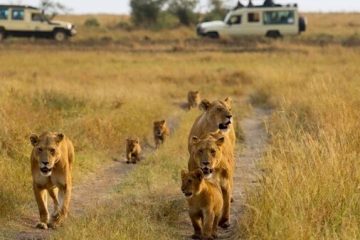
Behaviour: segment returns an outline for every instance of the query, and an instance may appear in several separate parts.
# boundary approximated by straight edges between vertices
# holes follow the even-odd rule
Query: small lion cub
[[[195,107],[199,106],[200,102],[201,98],[200,100],[200,95],[199,91],[189,91],[188,94],[188,106],[189,110],[192,108],[197,108]]]
[[[126,142],[126,152],[127,162],[125,163],[131,163],[135,164],[139,161],[140,161],[141,146],[140,145],[139,138],[131,139],[133,138],[128,138]]]
[[[157,148],[159,148],[160,144],[162,144],[165,142],[166,136],[168,136],[170,132],[169,128],[168,128],[165,120],[161,120],[163,121],[155,121],[153,127],[154,139],[156,147]]]
[[[193,239],[211,240],[217,237],[217,227],[222,214],[223,200],[220,187],[215,183],[204,179],[204,175],[201,169],[189,172],[184,170],[181,172],[182,184],[181,189],[187,199],[189,207],[189,214],[194,230]]]

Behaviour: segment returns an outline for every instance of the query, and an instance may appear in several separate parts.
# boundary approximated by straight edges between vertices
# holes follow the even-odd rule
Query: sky
[[[126,14],[130,13],[129,0],[56,0],[59,2],[71,8],[73,13],[77,14],[90,13],[103,13]],[[360,12],[360,0],[275,0],[276,3],[298,3],[300,11],[322,12],[347,11],[353,11]],[[37,6],[40,0],[0,0],[0,4],[6,4],[11,3],[16,4],[24,4],[28,5]],[[200,0],[200,4],[199,9],[206,10],[207,0]],[[227,0],[229,6],[236,5],[237,0]],[[264,0],[253,0],[253,4],[261,4]],[[248,0],[241,0],[243,4],[247,4]]]

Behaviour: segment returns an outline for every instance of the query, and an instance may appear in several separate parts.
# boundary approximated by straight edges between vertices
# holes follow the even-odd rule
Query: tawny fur
[[[188,97],[188,107],[189,109],[198,107],[198,106],[200,103],[200,95],[199,91],[189,91],[188,94],[187,99]]]
[[[30,159],[31,159],[31,167],[33,183],[33,190],[38,207],[40,216],[40,221],[37,225],[38,228],[46,229],[50,227],[54,228],[64,220],[68,214],[72,188],[72,165],[74,161],[74,148],[72,142],[67,137],[60,133],[50,132],[45,132],[39,136],[32,134],[30,138],[33,148]],[[49,215],[47,205],[47,191],[53,200],[54,206],[54,210],[49,220]],[[42,173],[39,168],[43,168],[46,166],[53,171],[46,173]],[[43,174],[50,174],[48,176]]]
[[[228,124],[228,129],[224,130],[221,130],[224,134],[225,137],[229,139],[228,143],[230,143],[234,149],[236,140],[234,126],[232,118],[231,103],[231,99],[227,97],[224,101],[218,100],[211,103],[207,99],[202,100],[200,104],[200,108],[204,111],[195,121],[190,131],[188,138],[188,149],[190,153],[190,141],[192,136],[196,136],[201,137],[213,132],[219,131],[219,124],[225,124],[231,122],[231,124]]]
[[[200,169],[194,171],[190,172],[183,171],[181,172],[182,182],[182,191],[187,198],[187,200],[189,207],[189,214],[194,230],[193,238],[202,239],[213,239],[217,237],[217,228],[222,214],[223,202],[221,191],[220,187],[215,183],[204,179],[204,175]]]
[[[204,171],[211,171],[211,173],[207,172],[205,174],[207,179],[212,179],[218,183],[221,186],[224,207],[223,208],[223,213],[219,223],[221,227],[225,228],[229,227],[231,197],[233,189],[233,179],[235,167],[235,164],[232,145],[227,137],[219,131],[218,132],[209,134],[204,137],[200,138],[193,136],[191,140],[191,150],[188,165],[189,172],[200,168]]]
[[[160,145],[164,143],[167,137],[168,135],[169,137],[170,132],[169,128],[168,128],[165,120],[161,120],[163,121],[155,121],[153,127],[154,139],[156,148],[159,148]]]
[[[136,164],[139,160],[140,162],[141,146],[138,138],[133,139],[129,138],[128,138],[126,142],[126,151],[127,163],[131,163]]]

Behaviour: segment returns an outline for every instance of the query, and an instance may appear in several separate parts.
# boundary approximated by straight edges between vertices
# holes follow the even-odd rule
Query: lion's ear
[[[161,124],[165,124],[166,122],[166,120],[162,120],[161,123]]]
[[[224,101],[228,104],[231,105],[232,104],[232,100],[231,97],[226,97]]]
[[[196,91],[193,93],[198,94],[199,94],[199,91]]]
[[[56,136],[56,142],[59,143],[63,140],[65,136],[64,135],[63,133],[58,133]]]
[[[197,169],[195,172],[196,179],[197,178],[200,182],[204,177],[204,175],[201,169]]]
[[[30,139],[32,145],[35,146],[39,143],[39,137],[35,134],[31,134]]]
[[[197,144],[199,142],[199,138],[196,136],[192,136],[191,140],[191,144]]]
[[[139,138],[137,137],[136,136],[135,142],[138,143],[140,142]]]
[[[225,137],[221,136],[223,137],[221,137],[216,140],[216,144],[219,146],[222,146],[225,140]]]
[[[199,107],[200,110],[202,110],[206,111],[210,108],[211,104],[208,100],[204,99],[203,99],[200,104]]]
[[[182,179],[186,177],[186,171],[185,170],[181,170],[181,177]]]

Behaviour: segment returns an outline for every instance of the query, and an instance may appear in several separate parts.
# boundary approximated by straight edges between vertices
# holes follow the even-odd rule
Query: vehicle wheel
[[[210,32],[205,35],[208,36],[210,38],[214,39],[218,39],[219,38],[219,34],[216,32]]]
[[[67,35],[64,31],[58,30],[59,31],[55,31],[54,36],[54,40],[56,40],[58,42],[62,42],[66,40],[67,39]]]
[[[281,38],[282,36],[279,31],[275,30],[273,31],[269,31],[266,33],[266,37],[272,38],[274,39]]]

